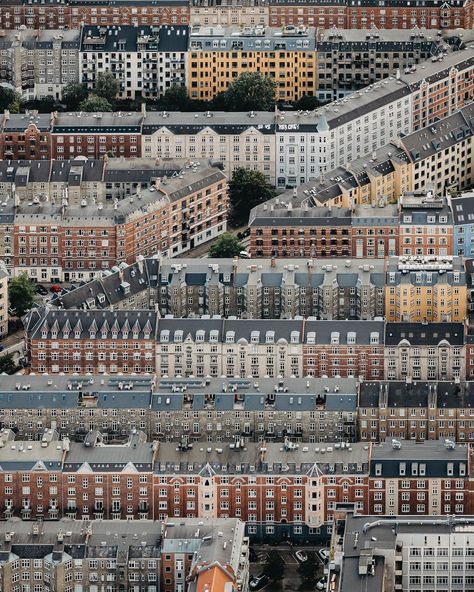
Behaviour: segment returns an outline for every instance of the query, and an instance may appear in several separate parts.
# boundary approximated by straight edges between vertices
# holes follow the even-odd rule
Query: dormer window
[[[74,334],[74,338],[76,339],[80,339],[81,335],[81,332],[79,331],[75,331]]]
[[[132,339],[137,340],[139,337],[139,333],[135,331],[132,334]]]
[[[372,332],[370,335],[370,343],[373,345],[378,345],[379,343],[379,333],[377,332]]]
[[[91,331],[89,335],[90,339],[95,339],[96,335],[96,333],[94,330],[92,333]]]

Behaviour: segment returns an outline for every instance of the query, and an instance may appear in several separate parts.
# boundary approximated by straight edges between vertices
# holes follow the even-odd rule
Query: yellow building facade
[[[292,102],[306,95],[314,95],[316,90],[316,72],[317,56],[314,50],[315,42],[314,30],[301,27],[291,27],[276,29],[261,26],[236,28],[200,27],[190,33],[190,49],[188,53],[187,84],[189,97],[193,99],[210,100],[220,93],[226,91],[231,83],[244,73],[251,72],[258,72],[273,79],[277,83],[276,100]]]

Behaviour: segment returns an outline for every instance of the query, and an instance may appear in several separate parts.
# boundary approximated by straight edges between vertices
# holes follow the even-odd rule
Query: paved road
[[[0,341],[0,344],[3,345],[4,349],[6,349],[16,345],[23,341],[24,337],[24,330],[20,330],[16,332],[11,334],[10,334]]]

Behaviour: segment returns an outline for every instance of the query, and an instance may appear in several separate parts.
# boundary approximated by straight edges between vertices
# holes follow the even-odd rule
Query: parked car
[[[320,591],[325,590],[326,590],[327,586],[327,576],[324,576],[318,580],[316,584],[316,589]]]
[[[4,350],[4,345],[1,345],[0,343],[0,352]]]
[[[299,550],[295,552],[295,555],[299,562],[305,562],[308,560],[308,556],[307,555],[304,551],[300,550]]]
[[[320,559],[323,563],[327,563],[329,560],[329,553],[327,549],[319,549],[317,552],[317,554]]]
[[[247,251],[243,250],[241,252],[240,250],[239,257],[241,258],[248,259],[250,258],[250,254]]]
[[[38,294],[43,295],[43,296],[48,294],[48,290],[42,285],[41,284],[37,284],[36,286],[36,290]]]
[[[262,588],[267,584],[269,583],[269,577],[264,574],[262,574],[256,577],[254,576],[250,579],[249,586],[251,590],[258,590]]]
[[[50,291],[54,293],[60,293],[62,289],[60,285],[58,284],[54,284],[50,287]]]

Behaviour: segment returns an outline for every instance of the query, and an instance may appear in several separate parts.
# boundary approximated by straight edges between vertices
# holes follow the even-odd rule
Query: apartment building
[[[377,515],[436,515],[440,514],[459,515],[471,513],[471,499],[467,493],[471,467],[470,448],[466,446],[458,446],[450,440],[428,442],[422,447],[415,442],[394,440],[390,443],[385,443],[373,447],[370,462],[369,491],[369,513]]]
[[[395,76],[399,72],[409,71],[419,63],[438,56],[444,45],[440,37],[433,37],[429,31],[415,27],[403,30],[388,29],[381,31],[375,27],[364,29],[327,28],[318,28],[315,49],[318,55],[317,66],[317,96],[323,101],[340,99],[346,95],[390,76]]]
[[[358,408],[357,438],[361,441],[381,442],[395,438],[404,441],[422,442],[426,440],[449,439],[462,443],[474,442],[474,411],[472,407],[473,390],[470,382],[461,382],[456,380],[452,382],[424,382],[405,380],[406,381],[372,382],[365,382],[360,385]]]
[[[444,198],[435,198],[431,191],[416,191],[411,193],[404,193],[400,200],[399,226],[400,240],[400,256],[430,256],[443,257],[453,255],[453,221],[451,209]]]
[[[31,357],[32,371],[54,373],[64,372],[91,373],[117,372],[130,373],[152,373],[155,369],[154,337],[156,329],[156,315],[147,311],[121,311],[111,312],[89,311],[81,314],[50,310],[46,311],[30,312],[26,324],[28,333],[27,344]]]
[[[357,383],[355,379],[314,378],[258,379],[210,378],[205,380],[192,378],[156,379],[155,375],[143,376],[61,376],[56,374],[48,376],[5,377],[0,390],[0,399],[3,404],[0,414],[0,427],[15,431],[17,438],[38,440],[51,430],[57,431],[60,437],[81,443],[90,431],[100,432],[103,442],[124,443],[135,429],[146,434],[148,440],[178,443],[221,442],[283,442],[286,437],[295,442],[350,442],[355,440],[356,428]]]
[[[48,160],[52,158],[51,145],[51,129],[52,115],[48,114],[39,114],[36,110],[22,114],[11,114],[6,110],[1,118],[0,153],[2,160],[10,160],[8,159],[20,160],[24,159],[31,160]]]
[[[28,160],[14,160],[0,161],[0,188],[4,196],[15,199],[20,203],[38,201],[61,205],[65,199],[69,205],[79,206],[83,200],[101,202],[112,202],[132,197],[141,191],[155,185],[157,179],[166,181],[171,177],[177,177],[185,171],[197,167],[196,161],[181,159],[168,160],[149,158],[110,158],[105,154],[101,159],[77,157],[73,159],[32,161]],[[217,166],[217,161],[205,161],[201,160],[199,166]]]
[[[384,325],[383,321],[374,320],[370,321],[313,321],[308,319],[304,327],[303,356],[303,376],[358,377],[365,380],[377,380],[384,375],[383,363],[384,349]]]
[[[17,92],[22,99],[27,100],[49,96],[61,99],[63,87],[70,82],[77,82],[79,78],[79,32],[72,30],[40,30],[26,29],[4,32],[0,37],[0,82],[9,86]]]
[[[293,318],[297,316],[331,319],[371,319],[384,316],[384,264],[380,261],[352,260],[334,260],[331,265],[323,264],[317,260],[281,259],[259,260],[257,265],[253,260],[235,259],[212,259],[205,262],[194,259],[169,260],[161,258],[148,258],[131,265],[120,264],[119,268],[53,299],[53,304],[64,309],[153,308],[158,305],[161,316],[192,317],[207,315],[235,316],[239,318]],[[125,280],[131,287],[126,295],[119,285]]]
[[[14,590],[17,581],[54,583],[54,590],[66,592],[72,580],[76,586],[93,587],[102,581],[115,588],[119,582],[132,588],[143,584],[150,592],[184,590],[187,581],[198,589],[203,589],[211,577],[236,589],[247,590],[248,568],[248,538],[244,536],[244,524],[239,520],[217,520],[210,524],[198,524],[197,520],[183,520],[178,527],[170,521],[94,521],[71,520],[22,522],[14,519],[1,522],[1,551],[4,555],[1,583],[2,587]],[[185,547],[192,553],[183,553]]]
[[[9,307],[8,282],[9,278],[9,274],[8,270],[4,261],[0,260],[0,335],[4,336],[8,334],[8,319],[9,315],[8,311]]]
[[[470,258],[474,257],[474,192],[467,191],[450,198],[453,220],[453,243],[454,255],[463,256]]]
[[[443,381],[459,379],[466,379],[466,362],[465,333],[463,323],[411,323],[400,322],[385,324],[385,375],[387,379],[439,380]]]
[[[261,25],[239,27],[201,26],[193,27],[190,34],[188,61],[188,78],[187,82],[189,97],[202,100],[210,100],[220,93],[226,91],[233,80],[245,72],[258,72],[273,79],[277,86],[275,93],[277,101],[293,102],[306,95],[313,95],[317,87],[316,74],[315,29],[311,28],[290,26],[272,29]]]
[[[211,2],[195,2],[190,5],[190,24],[192,27],[199,26],[214,26],[219,25],[223,27],[236,26],[246,27],[263,26],[268,26],[269,22],[269,9],[264,3],[243,1],[237,4],[233,2],[222,4]]]
[[[275,115],[269,112],[230,113],[209,111],[202,113],[159,112],[147,112],[143,121],[141,141],[141,153],[146,157],[171,159],[176,158],[188,158],[193,159],[214,158],[223,163],[229,175],[236,169],[242,167],[262,172],[270,183],[275,184]]]
[[[140,96],[156,100],[165,93],[173,85],[184,86],[186,74],[185,66],[188,47],[188,27],[179,25],[143,26],[138,28],[133,25],[114,26],[108,22],[106,26],[84,26],[81,31],[80,48],[80,81],[87,83],[87,88],[93,90],[99,73],[111,72],[120,83],[119,98],[135,98],[137,92]]]
[[[370,0],[359,3],[347,2],[296,6],[286,0],[272,0],[269,5],[269,25],[274,26],[306,24],[324,29],[330,29],[334,27],[349,29],[369,29],[373,27],[385,29],[407,29],[417,26],[422,28],[437,29],[467,26],[467,22],[472,22],[472,9],[469,2],[461,0],[455,0],[441,7],[435,0],[431,0],[423,5],[407,6],[401,6],[396,2],[389,2],[384,4],[383,8],[377,3]]]
[[[185,25],[189,23],[189,4],[184,0],[175,0],[171,3],[166,2],[154,4],[146,2],[142,4],[138,4],[132,0],[119,0],[113,5],[92,4],[82,0],[76,0],[71,4],[66,5],[60,0],[54,0],[46,5],[37,0],[27,2],[22,0],[21,2],[12,1],[6,5],[0,16],[0,27],[6,29],[19,29],[22,25],[29,29],[80,29],[83,24],[107,26],[111,24],[116,26],[125,25],[151,25],[158,26],[163,24],[174,25]]]
[[[430,189],[439,195],[443,195],[451,189],[461,190],[467,188],[472,184],[474,177],[474,166],[472,162],[473,132],[471,123],[474,112],[471,94],[471,102],[462,107],[459,112],[452,114],[441,121],[437,120],[423,129],[400,140],[406,150],[412,163],[412,191]]]
[[[5,227],[14,235],[4,260],[14,276],[26,270],[32,278],[38,281],[71,281],[92,278],[120,262],[137,262],[137,257],[152,256],[158,253],[177,255],[220,234],[226,227],[227,201],[227,185],[225,176],[219,167],[194,164],[174,172],[172,178],[158,178],[152,183],[150,177],[146,189],[140,189],[131,198],[108,200],[102,189],[109,183],[101,180],[103,165],[94,166],[95,162],[83,162],[82,166],[68,163],[63,167],[61,163],[38,163],[26,163],[24,167],[6,167],[5,175],[12,190],[12,197],[4,201]],[[15,188],[7,176],[15,174],[15,180],[21,180],[19,191]],[[33,201],[20,202],[20,196],[27,199],[33,189]],[[125,284],[121,289],[125,295],[130,292]],[[55,198],[48,202],[48,190]]]
[[[387,267],[386,280],[386,321],[396,322],[400,321],[411,322],[463,322],[467,314],[467,294],[466,277],[462,260],[458,257],[441,257],[431,256],[425,257],[408,256],[397,258],[389,258]]]
[[[107,373],[155,372],[162,377],[257,377],[317,376],[347,377],[362,376],[370,380],[383,378],[384,334],[383,321],[356,321],[278,320],[237,320],[205,317],[206,323],[201,319],[157,318],[157,314],[149,311],[108,311],[40,310],[30,312],[25,319],[28,352],[33,372],[52,373],[90,372]]]
[[[197,2],[191,4],[182,0],[156,4],[146,3],[138,6],[128,0],[119,0],[114,6],[104,6],[79,0],[66,6],[57,0],[45,6],[38,1],[7,4],[1,16],[0,27],[7,29],[18,29],[21,25],[37,29],[69,27],[78,29],[82,23],[95,25],[99,24],[130,25],[188,24],[195,25],[240,25],[249,26],[258,24],[279,27],[285,25],[305,25],[329,29],[335,27],[349,29],[368,29],[375,26],[384,29],[409,29],[415,26],[436,30],[440,29],[471,28],[473,20],[472,3],[465,0],[453,0],[442,5],[433,0],[421,5],[406,7],[391,1],[382,8],[373,2],[365,2],[358,5],[348,2],[295,6],[290,2],[276,0],[269,3],[255,2],[230,3],[223,5],[213,2]]]
[[[61,113],[38,117],[36,113],[2,116],[0,154],[4,158],[62,159],[83,156],[99,158],[107,154],[129,157],[147,156],[173,158],[217,158],[224,161],[229,170],[242,166],[260,170],[280,188],[294,187],[336,170],[332,183],[339,191],[345,175],[340,175],[338,169],[350,169],[350,163],[364,157],[348,179],[344,195],[349,202],[352,197],[360,203],[396,202],[399,190],[412,190],[404,181],[406,156],[398,156],[406,150],[401,145],[385,149],[381,155],[383,162],[377,162],[378,150],[391,144],[402,134],[410,134],[415,129],[433,125],[434,119],[447,117],[468,104],[474,95],[470,85],[474,66],[473,50],[468,48],[445,56],[442,62],[427,62],[414,72],[378,82],[364,89],[313,111],[264,113],[260,112],[224,114],[218,113],[187,114],[162,112],[82,114]],[[471,116],[466,111],[466,118],[458,114],[447,129],[450,142],[461,142],[472,135]],[[421,92],[426,103],[440,106],[425,112],[422,101],[415,109],[414,101]],[[452,101],[438,100],[440,85],[452,97]],[[457,129],[462,127],[471,129],[460,137]],[[433,81],[421,91],[421,83],[428,79]],[[433,157],[428,149],[426,157]],[[361,177],[361,187],[356,177]]]
[[[467,517],[417,516],[416,520],[410,521],[404,515],[360,516],[352,509],[341,507],[336,514],[331,545],[335,559],[330,564],[328,576],[337,592],[351,592],[355,587],[377,592],[387,587],[405,592],[416,589],[424,592],[443,589],[462,590],[471,588],[474,582],[471,559],[472,555],[471,540],[474,529],[472,521]]]
[[[52,117],[52,128],[50,137],[51,149],[51,158],[59,160],[81,157],[99,159],[105,156],[132,158],[141,157],[141,145],[140,141],[142,114],[138,113],[80,113],[59,113],[55,112]]]

